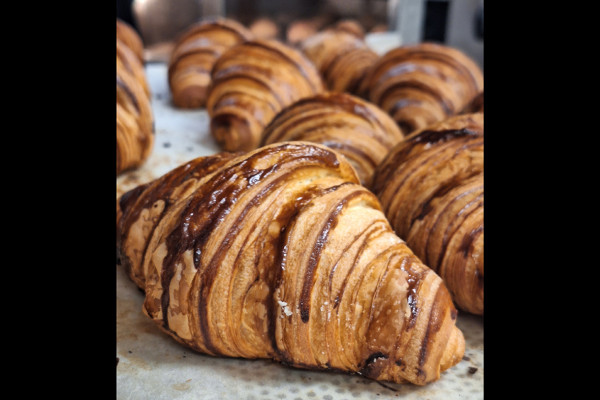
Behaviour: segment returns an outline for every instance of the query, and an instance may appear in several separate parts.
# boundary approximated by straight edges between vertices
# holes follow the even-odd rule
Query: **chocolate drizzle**
[[[451,301],[432,291],[439,276],[431,273],[394,233],[381,211],[378,199],[362,186],[345,158],[323,146],[299,142],[276,143],[243,155],[188,163],[171,174],[130,192],[120,200],[126,221],[118,225],[131,227],[144,211],[161,201],[166,205],[152,214],[152,223],[161,225],[152,234],[152,246],[143,249],[150,264],[144,303],[148,315],[178,341],[205,354],[275,359],[293,367],[349,371],[372,379],[391,379],[398,382],[423,378],[414,376],[437,367],[431,359],[432,349],[442,347],[446,338],[436,338],[441,327],[455,329],[450,317],[429,321],[422,309],[432,309],[430,318],[452,315],[448,309]],[[339,329],[367,329],[366,335],[354,339]],[[330,340],[349,339],[347,350],[331,348]],[[354,299],[363,304],[364,313],[353,307]],[[147,224],[131,232],[148,234]],[[314,308],[331,303],[325,312]],[[313,357],[308,352],[326,350]],[[338,313],[330,321],[329,310]],[[417,347],[420,343],[430,347],[424,350]],[[308,244],[295,241],[308,238]],[[343,227],[351,226],[349,235]],[[418,321],[419,329],[412,329]]]

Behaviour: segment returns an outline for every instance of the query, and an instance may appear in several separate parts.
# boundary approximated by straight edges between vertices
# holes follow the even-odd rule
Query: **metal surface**
[[[342,400],[401,398],[405,400],[427,399],[432,400],[483,400],[483,318],[459,313],[457,324],[464,334],[466,341],[465,357],[459,364],[442,373],[441,379],[426,386],[382,384],[354,375],[339,373],[309,371],[289,368],[268,360],[250,360],[212,357],[196,353],[184,347],[158,329],[153,322],[142,313],[143,294],[126,275],[122,268],[117,266],[116,274],[117,294],[117,398],[136,400],[232,399],[239,400],[309,399]],[[145,66],[153,95],[152,99],[156,128],[155,146],[152,155],[142,168],[120,176],[117,180],[117,195],[142,183],[146,182],[195,157],[212,154],[220,150],[207,131],[209,120],[205,110],[191,111],[177,110],[171,106],[167,83],[166,64],[154,63]]]

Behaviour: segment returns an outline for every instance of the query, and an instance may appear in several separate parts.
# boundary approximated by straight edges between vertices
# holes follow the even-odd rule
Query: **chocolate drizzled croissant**
[[[358,93],[359,86],[369,70],[379,57],[366,43],[363,38],[342,28],[324,30],[306,39],[300,44],[300,48],[318,69],[325,82],[328,89],[337,92]]]
[[[139,167],[150,155],[154,142],[153,114],[150,99],[150,90],[143,66],[132,52],[124,43],[117,39],[117,69],[116,86],[117,100],[116,157],[116,171],[117,175],[127,170]]]
[[[375,195],[359,184],[354,170],[342,155],[324,146],[303,142],[287,142],[266,146],[236,157],[218,155],[201,158],[126,194],[119,200],[123,215],[119,222],[118,247],[122,262],[130,263],[129,271],[137,271],[133,277],[145,292],[143,311],[165,332],[181,343],[199,352],[217,356],[273,359],[295,367],[358,373],[368,378],[422,385],[438,379],[442,371],[459,362],[464,352],[464,337],[455,324],[457,312],[441,279],[420,261],[392,230]]]
[[[240,44],[229,49],[216,62],[212,71],[212,82],[208,92],[207,110],[211,119],[210,125],[211,133],[221,148],[227,151],[247,151],[258,147],[263,129],[279,111],[296,101],[323,91],[323,85],[318,72],[310,61],[298,50],[275,40],[255,40]]]
[[[233,20],[220,18],[204,20],[192,26],[178,39],[173,48],[169,62],[168,71],[168,81],[173,103],[176,107],[190,109],[204,107],[206,101],[207,91],[211,78],[210,73],[215,62],[227,49],[235,45],[251,39],[254,35],[246,27]]]
[[[475,113],[456,116],[412,134],[390,151],[385,160],[377,167],[371,188],[381,201],[385,213],[396,232],[425,264],[432,268],[442,277],[459,308],[474,314],[483,315],[483,142],[483,113]]]
[[[461,112],[461,114],[465,114],[476,113],[480,112],[483,113],[484,111],[484,92],[482,91],[474,97]]]
[[[359,90],[359,95],[378,105],[392,116],[397,123],[403,128],[403,132],[409,133],[445,119],[458,113],[483,89],[483,75],[478,65],[458,49],[433,43],[419,43],[421,44],[403,46],[391,50],[377,60],[363,81]]]
[[[140,63],[144,64],[144,47],[143,42],[141,38],[134,28],[130,26],[127,22],[117,18],[116,23],[116,32],[117,38],[122,42],[133,52]]]
[[[392,119],[375,105],[357,97],[346,93],[324,93],[299,100],[280,112],[263,131],[262,145],[286,141],[305,141],[322,144],[334,149],[345,155],[355,169],[362,183],[370,182],[371,176],[376,166],[380,163],[391,148],[403,139],[403,134]]]

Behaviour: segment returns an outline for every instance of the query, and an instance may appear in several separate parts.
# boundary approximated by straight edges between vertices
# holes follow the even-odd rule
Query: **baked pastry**
[[[150,87],[148,83],[144,66],[139,60],[133,51],[125,43],[118,39],[116,42],[117,58],[116,56],[117,65],[132,76],[142,88],[147,97],[151,96]]]
[[[255,20],[249,25],[249,29],[252,33],[256,39],[277,39],[280,34],[280,30],[278,25],[272,18],[262,17]]]
[[[394,121],[384,112],[376,106],[364,100],[346,93],[336,93],[330,92],[320,94],[299,100],[280,112],[264,130],[261,145],[287,141],[305,141],[322,144],[338,151],[348,159],[355,169],[362,184],[370,182],[371,176],[376,166],[380,163],[391,148],[403,139],[403,134]]]
[[[242,43],[229,49],[216,62],[212,71],[212,83],[209,89],[206,107],[210,117],[210,126],[211,134],[222,149],[228,151],[247,151],[258,147],[263,129],[279,111],[296,101],[323,91],[323,84],[318,72],[310,61],[299,51],[276,40],[255,40]]]
[[[367,44],[364,39],[355,33],[348,32],[342,24],[342,28],[335,28],[324,30],[304,40],[299,47],[318,69],[325,82],[326,86],[330,91],[343,92],[354,94],[358,93],[358,89],[367,72],[375,63],[379,57]]]
[[[173,103],[176,107],[186,109],[194,109],[204,107],[206,102],[207,90],[210,83],[210,73],[214,64],[224,51],[235,45],[251,39],[254,35],[245,27],[234,20],[219,18],[214,19],[206,19],[190,27],[175,43],[168,65],[168,81]]]
[[[483,90],[483,74],[478,65],[460,50],[448,46],[432,43],[422,43],[418,44],[402,46],[391,50],[379,58],[363,81],[359,90],[359,95],[378,105],[389,114],[401,127],[406,134],[446,119],[458,113],[472,100],[474,96]]]
[[[132,52],[124,43],[117,39],[117,53],[116,100],[117,106],[116,119],[117,123],[116,132],[116,174],[118,175],[125,171],[139,167],[149,156],[152,150],[154,142],[154,123],[150,97],[150,91],[143,66]]]
[[[378,195],[386,215],[396,232],[425,264],[432,268],[441,276],[453,297],[455,304],[461,309],[477,315],[483,315],[484,278],[483,259],[483,113],[474,113],[455,116],[409,135],[391,151],[375,171],[371,189]]]
[[[482,91],[474,97],[461,112],[463,114],[475,113],[480,112],[484,113],[484,92]]]
[[[124,43],[135,55],[139,62],[143,64],[144,62],[144,47],[142,39],[135,29],[126,22],[118,18],[116,20],[116,33],[117,39]]]
[[[273,359],[293,367],[356,373],[374,379],[423,385],[440,378],[440,372],[458,363],[464,354],[464,337],[455,324],[457,312],[441,279],[420,261],[392,230],[375,195],[359,183],[353,168],[342,155],[324,146],[302,142],[287,142],[263,147],[223,162],[220,155],[202,158],[198,162],[219,167],[198,174],[197,179],[184,179],[188,172],[185,166],[123,197],[119,248],[122,262],[131,254],[141,253],[145,298],[143,310],[162,330],[182,344],[202,353],[217,356]]]
[[[360,38],[365,38],[365,31],[361,23],[354,19],[342,19],[334,24],[333,29],[345,31],[351,33]]]

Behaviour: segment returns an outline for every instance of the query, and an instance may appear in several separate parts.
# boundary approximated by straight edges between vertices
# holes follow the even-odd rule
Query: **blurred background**
[[[217,16],[235,19],[265,37],[273,37],[294,44],[324,28],[342,20],[358,21],[367,34],[366,41],[378,41],[378,48],[390,49],[399,45],[430,41],[453,46],[460,49],[472,58],[483,68],[483,0],[258,0],[254,1],[232,0],[117,0],[117,16],[129,23],[140,33],[147,50],[146,58],[148,62],[166,60],[174,39],[192,24],[203,18]]]

